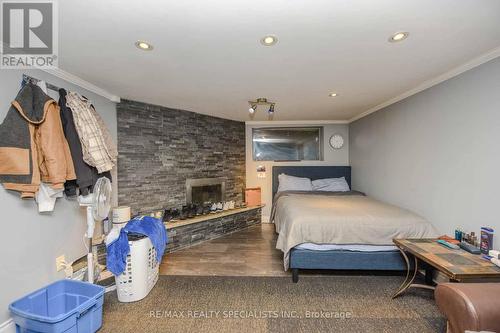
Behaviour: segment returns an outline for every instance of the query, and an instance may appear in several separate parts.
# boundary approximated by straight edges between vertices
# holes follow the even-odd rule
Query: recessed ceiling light
[[[329,97],[336,97],[339,95],[337,93],[333,92],[329,94]]]
[[[398,32],[394,34],[389,38],[389,42],[399,42],[405,39],[409,36],[409,33],[407,32]]]
[[[142,50],[149,51],[153,49],[153,46],[147,42],[143,41],[138,41],[135,43],[136,47],[137,47]]]
[[[278,40],[276,36],[271,35],[267,35],[269,36],[266,36],[261,39],[261,43],[265,46],[271,46],[276,44]]]

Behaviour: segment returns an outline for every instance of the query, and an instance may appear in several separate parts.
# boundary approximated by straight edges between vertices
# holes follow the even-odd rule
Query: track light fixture
[[[258,104],[259,105],[264,105],[269,106],[268,112],[269,116],[273,116],[274,115],[275,107],[275,103],[273,102],[268,101],[267,98],[258,98],[254,101],[247,101],[250,105],[249,111],[250,115],[254,115],[255,111],[256,112]]]
[[[251,104],[251,108],[250,106],[249,111],[250,114],[254,114],[256,110],[257,106],[256,104]]]
[[[269,115],[273,115],[274,113],[274,104],[275,103],[271,104],[268,111]]]

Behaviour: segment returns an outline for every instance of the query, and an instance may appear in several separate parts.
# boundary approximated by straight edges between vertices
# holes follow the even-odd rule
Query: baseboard
[[[434,269],[432,281],[437,285],[441,283],[444,283],[449,282],[449,278],[443,273],[436,269]],[[425,277],[425,270],[421,269],[419,269],[418,274],[419,274],[423,277]]]
[[[433,278],[433,282],[437,284],[442,283],[449,282],[449,278],[443,273],[439,271],[435,270],[437,271],[434,276]]]
[[[0,325],[0,333],[15,333],[16,331],[15,324],[11,317],[10,319],[9,319],[3,323],[1,324]]]
[[[265,216],[263,215],[261,219],[262,223],[271,223],[270,220],[270,216]]]

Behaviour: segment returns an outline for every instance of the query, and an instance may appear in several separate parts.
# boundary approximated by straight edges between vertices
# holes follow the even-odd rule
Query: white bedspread
[[[294,247],[302,243],[333,244],[393,245],[392,238],[433,238],[438,236],[434,227],[423,218],[407,210],[372,199],[362,195],[345,195],[320,194],[316,192],[304,193],[282,192],[276,196],[271,217],[279,234],[276,247],[284,252],[284,267],[286,271],[289,266],[289,251]]]

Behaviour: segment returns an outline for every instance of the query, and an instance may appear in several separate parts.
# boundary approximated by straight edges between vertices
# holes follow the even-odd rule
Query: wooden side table
[[[480,255],[473,255],[461,249],[455,250],[447,248],[439,244],[436,239],[393,239],[394,244],[398,247],[407,265],[407,273],[404,281],[392,297],[397,297],[411,287],[415,287],[429,289],[434,289],[433,285],[417,284],[413,283],[419,268],[419,263],[423,263],[429,267],[436,269],[448,277],[451,282],[465,282],[473,280],[479,280],[482,282],[490,282],[500,279],[500,268],[486,260],[482,259]],[[431,276],[429,272],[426,275],[426,281],[429,282]]]

